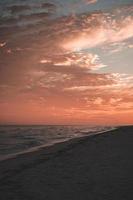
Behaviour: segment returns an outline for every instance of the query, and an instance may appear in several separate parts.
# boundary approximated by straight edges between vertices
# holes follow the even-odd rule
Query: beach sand
[[[37,151],[17,156],[17,157],[0,162],[0,200],[73,200],[133,200],[133,126],[125,126],[99,135],[89,136],[82,138],[73,139],[73,140],[54,145],[50,147],[46,147]]]

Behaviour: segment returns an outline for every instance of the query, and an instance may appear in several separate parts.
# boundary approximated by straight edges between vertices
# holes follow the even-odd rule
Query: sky
[[[0,124],[77,124],[100,125],[116,125],[133,124],[133,26],[133,0],[50,0],[22,0],[0,0]]]

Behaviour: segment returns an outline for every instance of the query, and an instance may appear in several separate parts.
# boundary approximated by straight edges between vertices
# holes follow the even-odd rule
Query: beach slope
[[[3,161],[0,164],[0,199],[4,200],[76,200],[128,200],[133,199],[133,126],[125,126],[109,132],[88,137],[75,139],[71,141],[66,142],[42,149],[36,152],[32,152],[27,154],[18,156],[18,157]]]

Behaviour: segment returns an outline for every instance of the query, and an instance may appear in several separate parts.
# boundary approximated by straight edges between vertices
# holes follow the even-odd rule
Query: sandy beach
[[[76,199],[83,200],[126,200],[133,199],[133,126],[126,126],[98,135],[90,136],[82,138],[78,138],[65,142],[41,149],[35,152],[31,152],[17,157],[0,162],[0,200],[52,200],[56,199],[61,200],[72,200]]]

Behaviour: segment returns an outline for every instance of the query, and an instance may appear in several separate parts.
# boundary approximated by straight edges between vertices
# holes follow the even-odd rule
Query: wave
[[[1,126],[0,129],[0,160],[4,160],[11,157],[31,151],[35,151],[43,147],[54,145],[56,143],[67,141],[71,139],[79,137],[83,137],[91,135],[98,134],[114,129],[115,127],[88,126]]]

